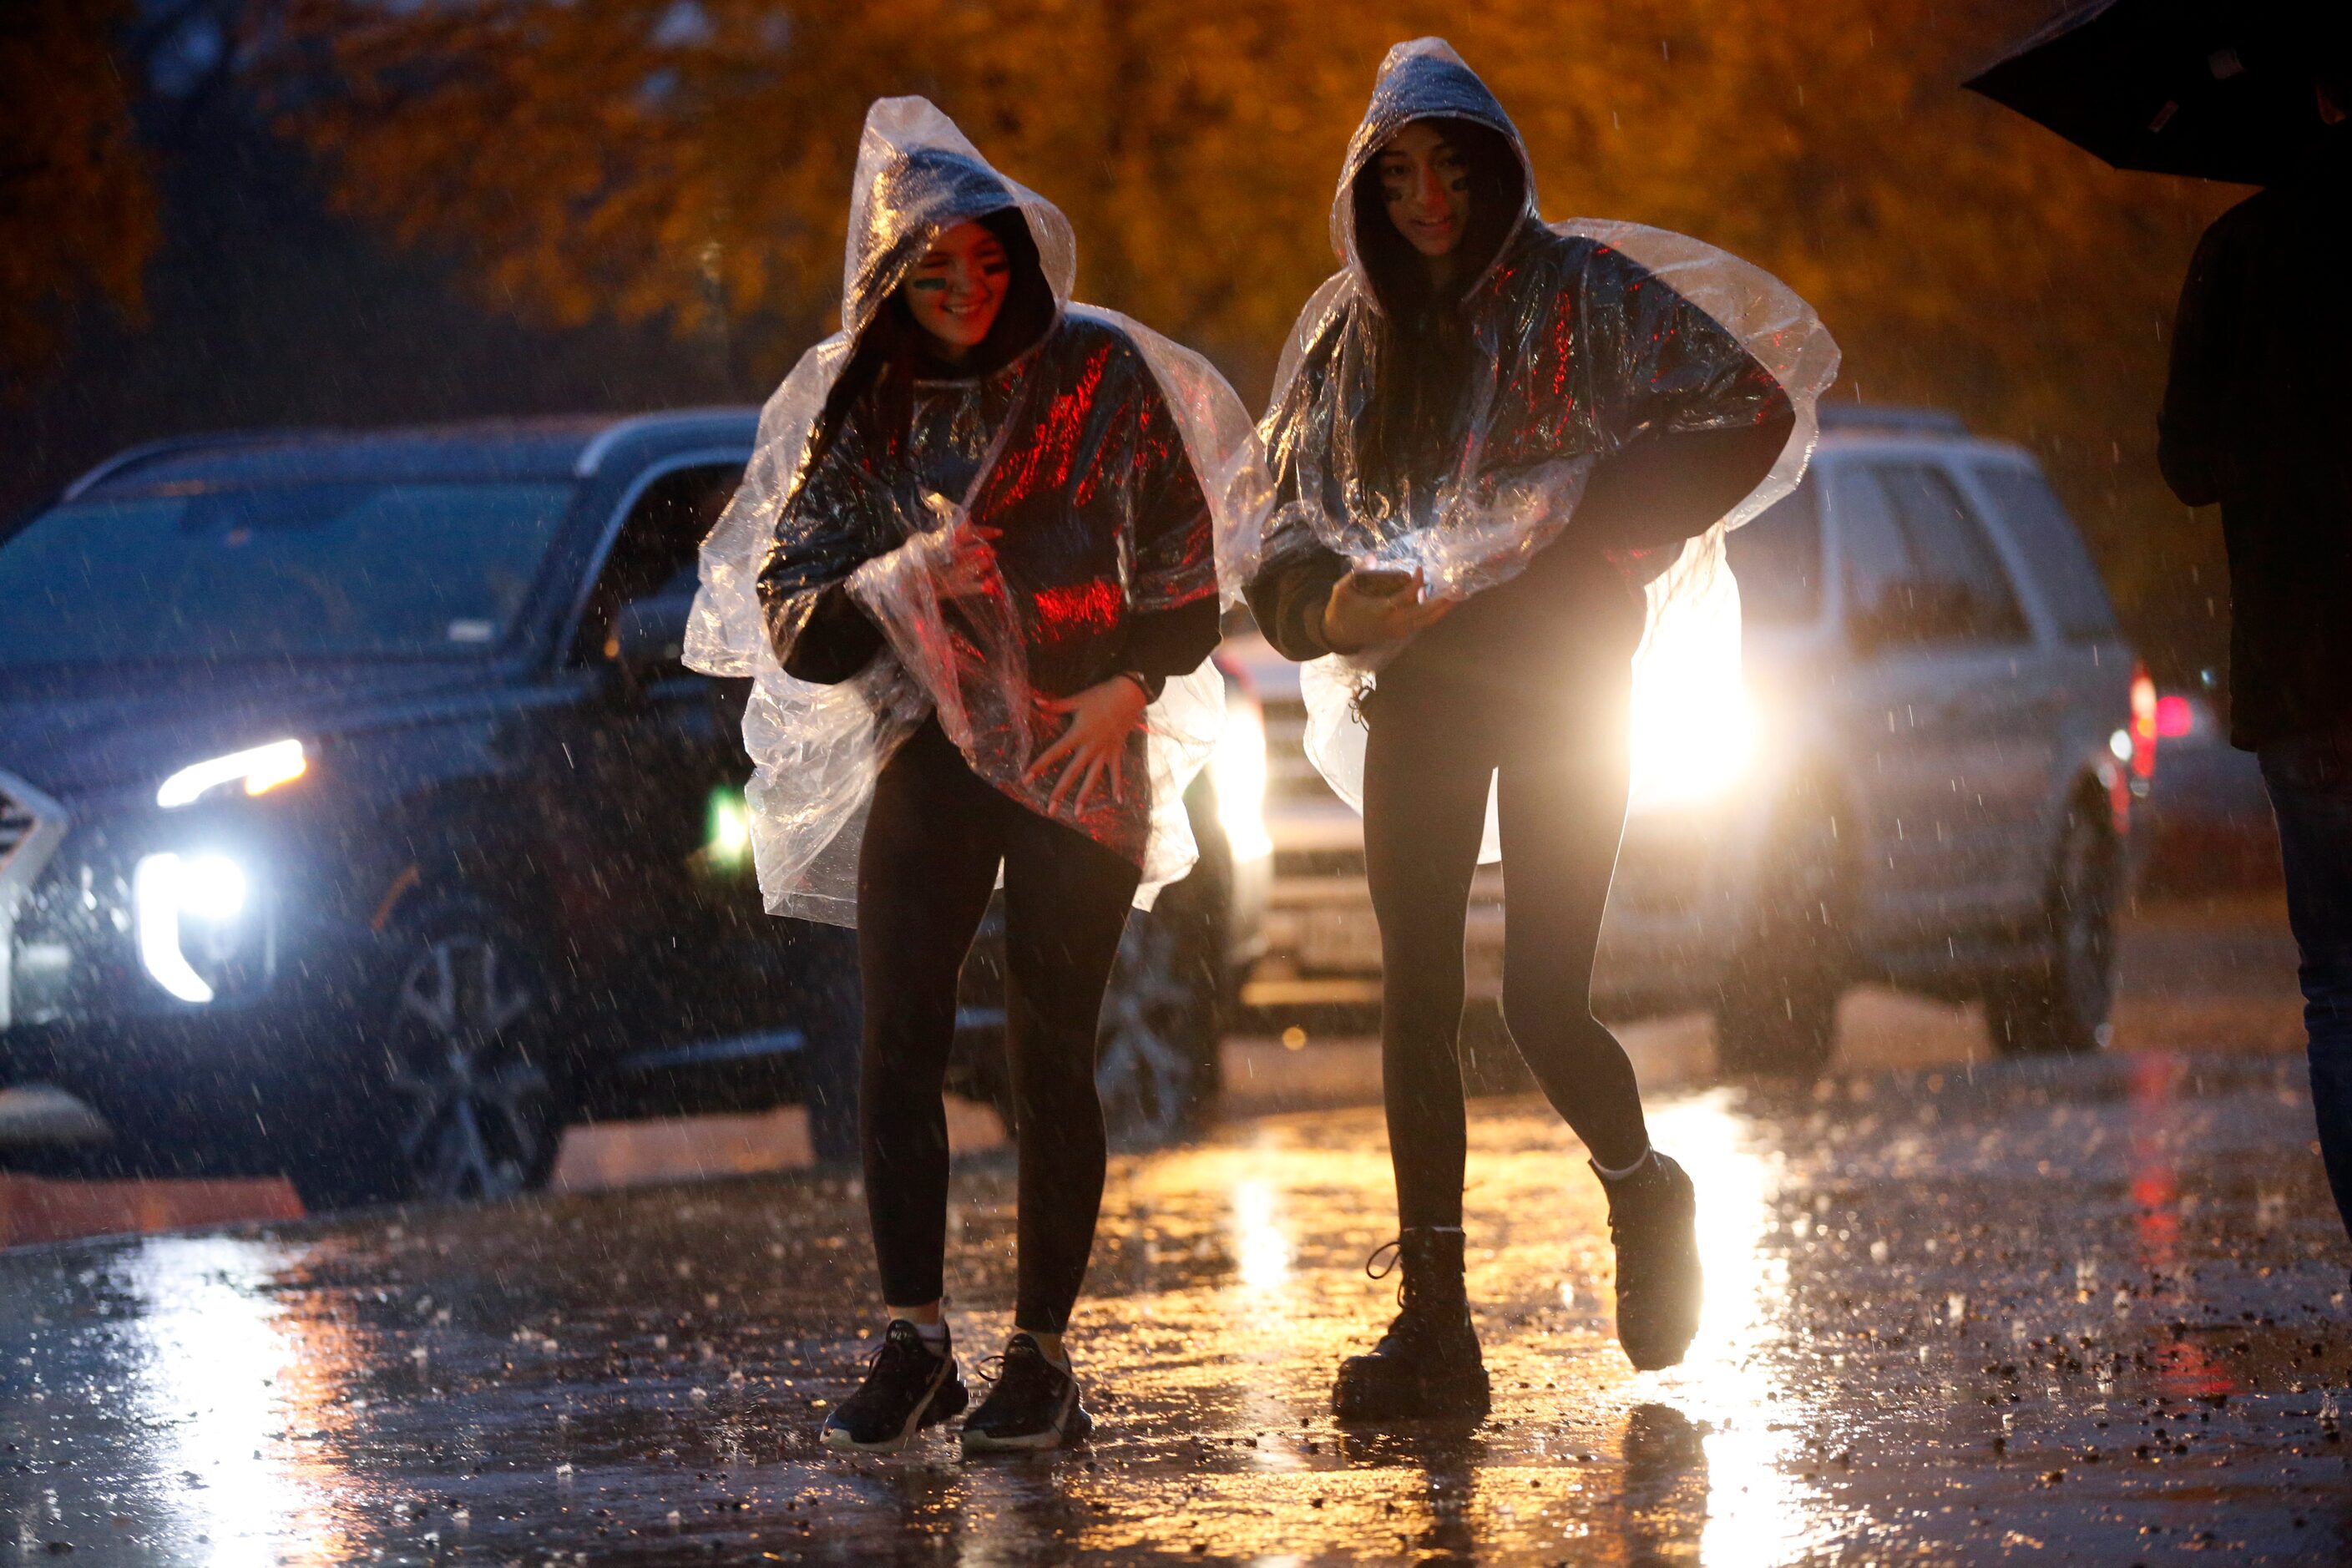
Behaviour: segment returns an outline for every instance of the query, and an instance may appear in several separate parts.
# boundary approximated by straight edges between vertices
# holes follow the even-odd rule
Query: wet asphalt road
[[[1486,1100],[1475,1110],[1469,1205],[1474,1294],[1497,1391],[1495,1416],[1474,1428],[1341,1433],[1326,1408],[1330,1367],[1393,1309],[1358,1266],[1390,1233],[1389,1176],[1376,1110],[1325,1110],[1235,1122],[1196,1147],[1117,1158],[1076,1349],[1102,1425],[1091,1448],[1051,1459],[961,1463],[940,1435],[895,1460],[825,1456],[813,1433],[862,1368],[872,1279],[856,1193],[846,1182],[795,1173],[439,1211],[72,1244],[0,1254],[0,1552],[104,1563],[1243,1563],[2352,1562],[2352,1491],[2336,1421],[2352,1367],[2342,1238],[2309,1148],[2309,1105],[2290,1058],[2144,1053],[2063,1063],[1854,1075],[1802,1093],[1724,1089],[1660,1098],[1654,1131],[1697,1178],[1712,1293],[1693,1361],[1670,1374],[1633,1373],[1611,1338],[1603,1205],[1571,1139],[1537,1101]],[[996,1152],[960,1168],[951,1254],[953,1324],[967,1356],[995,1348],[1012,1296],[1009,1159]]]

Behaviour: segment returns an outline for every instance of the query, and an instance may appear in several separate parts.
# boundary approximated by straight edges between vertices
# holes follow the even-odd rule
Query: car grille
[[[4,791],[0,791],[0,863],[5,863],[31,834],[38,820],[26,805]]]

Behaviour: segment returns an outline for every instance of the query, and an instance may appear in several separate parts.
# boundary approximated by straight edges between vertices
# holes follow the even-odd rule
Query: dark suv
[[[0,544],[0,1082],[53,1084],[89,1102],[114,1133],[81,1170],[288,1173],[311,1207],[404,1196],[491,1196],[542,1183],[572,1120],[756,1108],[806,1096],[821,1152],[847,1152],[856,1022],[854,937],[763,913],[748,858],[740,684],[709,680],[678,663],[699,541],[735,486],[756,430],[751,409],[634,417],[215,437],[144,447],[103,464]],[[1102,1075],[1115,1128],[1168,1132],[1214,1091],[1217,1021],[1255,935],[1264,860],[1234,862],[1220,824],[1255,801],[1214,802],[1214,781],[1263,777],[1262,732],[1244,697],[1222,755],[1191,798],[1203,862],[1131,929],[1106,1015]],[[986,932],[968,973],[958,1079],[968,1092],[1003,1098],[993,933]]]

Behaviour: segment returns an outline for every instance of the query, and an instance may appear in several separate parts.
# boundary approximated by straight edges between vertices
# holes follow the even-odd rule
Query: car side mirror
[[[679,595],[636,599],[623,606],[614,618],[608,653],[615,670],[631,683],[641,685],[682,668],[683,642],[692,600]]]

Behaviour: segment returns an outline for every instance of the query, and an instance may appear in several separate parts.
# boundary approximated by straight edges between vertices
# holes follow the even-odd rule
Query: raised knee
[[[1591,1011],[1588,999],[1562,996],[1557,990],[1524,981],[1514,983],[1507,977],[1500,999],[1500,1012],[1507,1029],[1523,1047],[1533,1042],[1549,1050],[1573,1050],[1613,1037]]]

